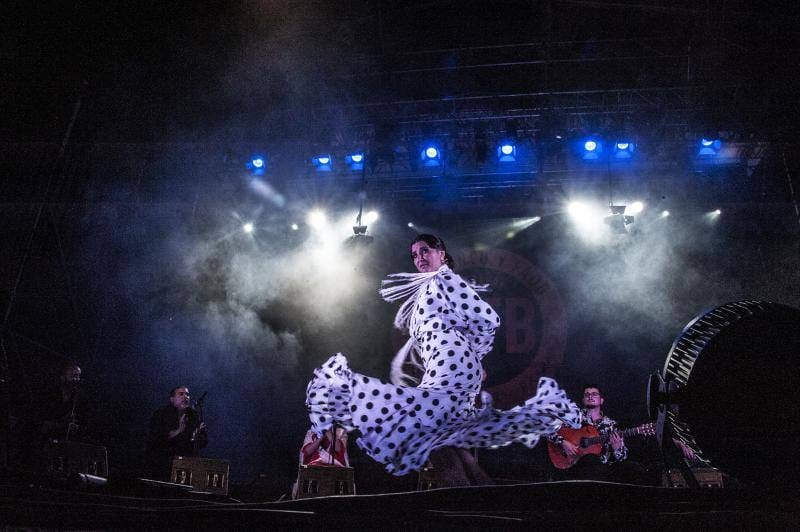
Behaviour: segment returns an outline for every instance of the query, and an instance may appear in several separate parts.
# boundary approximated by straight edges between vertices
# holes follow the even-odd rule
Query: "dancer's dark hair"
[[[444,262],[450,269],[455,270],[455,263],[453,257],[448,252],[444,241],[440,238],[431,234],[420,234],[411,242],[410,247],[416,243],[422,241],[426,243],[430,248],[440,250],[445,252]]]

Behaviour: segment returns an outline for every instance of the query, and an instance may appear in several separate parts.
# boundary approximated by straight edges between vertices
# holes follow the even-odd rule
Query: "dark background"
[[[206,413],[212,436],[207,455],[231,458],[234,483],[264,482],[280,494],[294,475],[296,454],[305,429],[304,388],[313,368],[334,351],[347,352],[356,371],[386,377],[392,352],[392,308],[375,293],[386,273],[411,270],[406,247],[418,230],[442,234],[451,249],[509,249],[537,266],[556,285],[568,319],[567,345],[557,377],[575,399],[588,380],[606,389],[609,414],[628,424],[645,421],[644,388],[647,375],[662,366],[671,343],[684,325],[702,311],[735,299],[766,299],[800,307],[800,218],[797,213],[798,13],[793,3],[701,2],[279,2],[206,3],[154,2],[6,2],[3,8],[2,67],[0,305],[12,420],[24,416],[65,359],[80,360],[117,472],[136,472],[149,416],[174,385],[188,384],[196,397],[207,389]],[[643,200],[647,205],[626,237],[586,242],[564,211],[573,198],[602,205]],[[635,139],[639,152],[631,164],[589,164],[577,157],[574,145],[588,136]],[[333,249],[348,236],[360,203],[380,212],[371,247],[353,252]],[[352,149],[367,153],[364,172],[353,172],[341,164],[322,176],[307,161],[322,152],[341,158]],[[511,465],[538,461],[538,452],[510,447],[496,451],[486,463],[499,476]],[[402,486],[354,451],[363,491]],[[338,225],[320,238],[304,222],[310,208],[323,206]],[[696,142],[703,136],[723,139],[729,155],[710,161],[696,158]],[[442,167],[424,168],[416,158],[425,142],[436,142],[445,152]],[[494,150],[501,139],[514,139],[520,156],[516,165],[494,163]],[[255,178],[245,165],[255,152],[268,156],[267,172]],[[503,354],[495,351],[486,362],[499,368]],[[256,224],[253,236],[240,232],[244,221]],[[713,221],[706,214],[719,207],[723,214]]]

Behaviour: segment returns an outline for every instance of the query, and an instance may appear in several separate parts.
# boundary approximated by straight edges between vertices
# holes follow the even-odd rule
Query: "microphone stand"
[[[335,423],[332,426],[333,440],[331,446],[330,461],[329,465],[334,466],[336,448],[337,434],[337,427]]]
[[[203,422],[203,402],[207,393],[205,392],[200,399],[195,402],[195,410],[197,411],[198,415],[197,427],[199,427]],[[192,433],[191,439],[192,445],[193,456],[197,456],[198,452],[199,452],[197,438],[197,431],[200,429],[195,428]]]
[[[73,392],[72,405],[70,413],[64,441],[66,442],[69,441],[70,434],[73,426],[73,420],[74,422],[78,395],[80,390],[79,388],[75,388]]]

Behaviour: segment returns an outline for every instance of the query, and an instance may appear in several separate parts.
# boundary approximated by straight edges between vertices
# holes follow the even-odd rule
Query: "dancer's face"
[[[432,248],[424,241],[420,241],[414,243],[411,247],[411,256],[415,266],[419,272],[429,272],[438,270],[444,264],[445,252]]]

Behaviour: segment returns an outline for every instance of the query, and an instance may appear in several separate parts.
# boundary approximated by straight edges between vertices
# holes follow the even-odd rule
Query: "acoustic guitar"
[[[591,454],[600,456],[611,433],[601,434],[596,427],[588,424],[578,429],[573,429],[569,427],[563,427],[556,433],[577,447],[577,454],[573,456],[567,456],[560,445],[548,440],[548,454],[554,466],[559,469],[567,469],[573,466],[584,456]],[[655,423],[648,423],[639,426],[621,431],[616,431],[622,438],[633,436],[655,436]]]

